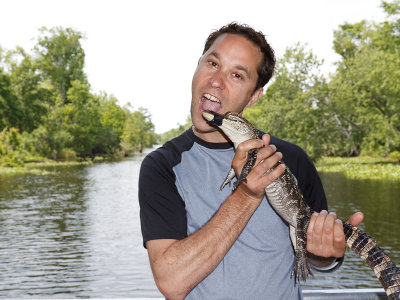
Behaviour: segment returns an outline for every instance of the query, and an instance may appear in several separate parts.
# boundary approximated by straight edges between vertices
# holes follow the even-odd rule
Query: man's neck
[[[195,135],[201,139],[207,142],[212,143],[225,143],[230,141],[223,133],[216,129],[212,131],[209,131],[205,132],[197,130],[195,126],[193,125],[192,124],[192,129]]]

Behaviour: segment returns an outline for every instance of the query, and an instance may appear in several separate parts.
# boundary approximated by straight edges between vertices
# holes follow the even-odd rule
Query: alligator
[[[307,231],[309,221],[313,211],[304,200],[296,179],[287,166],[282,175],[272,183],[265,188],[266,195],[268,200],[277,213],[289,224],[290,232],[290,236],[295,252],[295,260],[292,273],[296,280],[306,280],[307,276],[312,274],[310,265],[307,259],[306,243]],[[400,300],[400,271],[389,257],[377,244],[369,235],[348,223],[343,222],[343,226],[347,247],[355,251],[371,268],[381,283],[389,299]],[[261,139],[261,133],[244,118],[237,113],[229,112],[223,115],[210,111],[203,111],[203,116],[208,123],[220,129],[231,141],[236,149],[241,142],[251,139]],[[247,154],[247,160],[237,180],[234,184],[235,189],[241,182],[246,180],[246,176],[251,170],[255,164],[258,149],[252,149]],[[235,173],[232,168],[220,188],[223,189],[235,177]],[[278,164],[283,164],[280,160],[271,170],[275,168]]]

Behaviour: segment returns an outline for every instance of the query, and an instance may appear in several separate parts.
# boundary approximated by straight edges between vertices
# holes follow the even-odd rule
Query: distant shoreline
[[[345,177],[355,179],[370,179],[393,180],[400,180],[400,162],[394,159],[367,157],[325,157],[317,160],[316,167],[318,172],[341,172]],[[107,159],[94,159],[96,160],[74,161],[59,161],[49,160],[41,162],[37,162],[27,163],[23,166],[19,167],[0,167],[0,176],[27,174],[42,175],[51,173],[53,172],[43,167],[71,166],[78,165],[89,165],[98,162],[107,161]]]
[[[54,173],[54,171],[46,170],[45,167],[72,166],[83,165],[88,165],[93,164],[93,162],[87,161],[61,161],[48,160],[41,162],[36,162],[26,163],[22,166],[10,167],[0,167],[0,176],[8,176],[29,174],[34,175],[46,175]]]
[[[316,166],[318,172],[338,172],[343,173],[345,177],[355,179],[368,179],[391,180],[400,180],[400,162],[395,159],[384,158],[364,157],[325,157],[318,160]]]
[[[0,166],[0,176],[28,174],[37,175],[44,175],[54,173],[54,171],[48,170],[47,167],[51,168],[52,167],[90,165],[103,162],[124,160],[126,158],[135,155],[132,154],[128,156],[114,155],[104,156],[97,156],[92,159],[59,160],[45,159],[39,161],[29,162],[24,163],[24,165],[20,166]]]

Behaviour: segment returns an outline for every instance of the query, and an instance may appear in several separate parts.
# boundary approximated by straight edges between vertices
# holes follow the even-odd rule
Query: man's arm
[[[193,234],[181,240],[150,240],[146,244],[155,281],[162,294],[171,299],[182,299],[200,282],[210,273],[214,270],[231,247],[238,237],[261,202],[264,196],[264,188],[271,183],[283,173],[285,166],[281,165],[266,175],[264,174],[282,158],[281,153],[275,153],[276,147],[269,144],[269,136],[265,136],[262,141],[252,140],[242,143],[236,151],[232,164],[236,172],[240,171],[246,161],[246,154],[248,150],[265,145],[258,153],[256,166],[247,176],[248,181],[243,183],[229,196],[216,213],[205,226]]]

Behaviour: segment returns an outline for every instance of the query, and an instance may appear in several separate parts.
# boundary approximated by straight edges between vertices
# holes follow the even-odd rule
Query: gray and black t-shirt
[[[139,198],[141,223],[144,245],[148,240],[161,239],[182,239],[198,230],[208,222],[232,191],[229,185],[220,191],[220,186],[230,169],[235,150],[231,143],[209,143],[198,138],[190,128],[184,133],[151,153],[143,160],[139,180]],[[197,286],[193,289],[186,299],[301,299],[300,287],[291,276],[294,254],[290,239],[288,226],[274,211],[265,197],[241,234],[216,269]],[[328,208],[322,185],[312,162],[300,147],[272,136],[271,141],[283,155],[283,160],[295,176],[306,201],[316,211]]]

